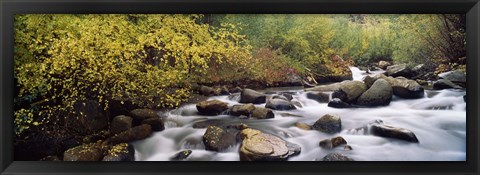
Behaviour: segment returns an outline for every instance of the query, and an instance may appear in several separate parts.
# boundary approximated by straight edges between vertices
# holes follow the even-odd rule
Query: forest
[[[300,86],[313,87],[352,79],[351,67],[357,67],[367,73],[385,69],[392,65],[402,65],[419,73],[403,76],[416,81],[426,89],[436,89],[432,83],[438,80],[439,74],[451,71],[466,72],[466,30],[464,14],[248,14],[29,14],[15,16],[14,31],[14,73],[15,91],[14,108],[15,160],[48,160],[55,156],[66,158],[66,150],[78,146],[98,143],[108,151],[128,141],[115,141],[110,125],[116,116],[130,114],[137,126],[144,121],[137,121],[131,111],[137,109],[146,109],[142,113],[174,110],[191,103],[196,103],[209,97],[237,93],[247,88],[259,90],[267,88]],[[453,82],[457,85],[446,84],[459,89],[459,85],[464,88],[465,84]],[[163,121],[150,121],[150,123],[161,122],[161,131],[165,128]],[[112,152],[104,151],[103,156]],[[109,143],[101,142],[108,139]]]

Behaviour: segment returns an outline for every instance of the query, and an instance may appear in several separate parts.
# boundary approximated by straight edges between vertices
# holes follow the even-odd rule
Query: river
[[[292,92],[294,99],[304,107],[289,111],[274,111],[276,117],[272,119],[240,119],[236,117],[226,115],[212,116],[203,116],[196,114],[195,104],[186,105],[178,109],[162,113],[165,123],[165,131],[156,132],[149,138],[132,143],[136,151],[135,156],[136,161],[168,161],[175,153],[187,149],[192,150],[192,154],[185,160],[190,161],[239,161],[239,144],[223,152],[206,151],[201,138],[207,129],[196,129],[191,126],[196,122],[215,119],[230,123],[244,123],[251,127],[277,136],[301,146],[301,153],[290,158],[289,161],[311,161],[319,159],[332,152],[337,152],[352,158],[357,161],[466,161],[466,104],[463,99],[466,92],[462,90],[447,89],[443,90],[425,90],[426,96],[420,99],[404,99],[394,96],[390,105],[384,107],[339,109],[328,107],[326,103],[321,103],[307,98],[303,88],[287,88],[266,89],[262,92]],[[419,144],[389,138],[385,138],[366,134],[362,131],[355,129],[367,126],[376,120],[381,120],[386,124],[411,130],[419,140]],[[296,127],[295,122],[303,122],[311,125],[325,114],[336,114],[340,116],[342,121],[342,132],[335,134],[328,134],[313,130],[303,130]],[[336,136],[342,136],[354,150],[344,150],[342,146],[329,151],[318,146],[319,141]],[[354,80],[360,80],[367,74],[355,67],[351,67]],[[230,106],[239,103],[234,99],[230,100],[227,96],[215,96],[209,98],[228,102]],[[264,107],[265,104],[255,105]]]

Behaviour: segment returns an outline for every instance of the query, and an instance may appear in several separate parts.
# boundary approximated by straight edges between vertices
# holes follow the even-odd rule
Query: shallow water
[[[221,153],[206,150],[202,142],[202,137],[207,129],[196,129],[191,126],[196,122],[217,119],[227,123],[244,123],[249,126],[280,137],[290,142],[300,145],[302,150],[300,154],[289,159],[291,161],[310,161],[322,158],[330,152],[339,152],[358,161],[466,161],[466,104],[463,100],[464,90],[425,90],[426,96],[420,99],[402,99],[395,96],[390,104],[384,107],[339,109],[328,107],[326,103],[322,103],[306,98],[306,94],[303,89],[293,88],[282,89],[270,89],[265,91],[286,92],[294,93],[294,100],[299,101],[303,107],[296,110],[286,111],[274,111],[276,117],[272,119],[240,119],[236,117],[226,115],[212,116],[202,116],[197,114],[195,104],[187,105],[175,110],[163,113],[166,127],[164,131],[154,133],[152,137],[133,143],[136,151],[135,157],[136,161],[167,161],[176,153],[185,149],[192,149],[192,154],[185,160],[194,161],[239,161],[238,150],[239,144]],[[419,140],[418,144],[404,141],[365,134],[362,130],[356,129],[367,126],[376,120],[381,120],[386,124],[411,130]],[[307,131],[295,127],[295,122],[303,122],[311,125],[325,114],[336,114],[340,116],[342,121],[342,132],[335,134],[328,134],[313,130]],[[320,140],[338,136],[342,136],[354,150],[347,151],[340,147],[330,150],[323,149],[318,146]],[[238,103],[238,99],[230,99],[226,96],[216,96],[210,98],[228,102],[230,106]],[[361,80],[366,74],[357,68],[351,67],[354,79]],[[265,104],[255,105],[264,107]]]

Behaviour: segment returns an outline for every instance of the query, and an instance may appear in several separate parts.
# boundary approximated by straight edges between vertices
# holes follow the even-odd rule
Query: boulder
[[[392,64],[386,61],[379,61],[378,63],[378,67],[384,70],[387,69],[388,66],[392,66],[390,65]]]
[[[281,98],[270,98],[267,102],[265,106],[267,108],[269,108],[275,110],[292,110],[297,108],[289,101]]]
[[[144,120],[140,123],[145,124],[147,124],[151,126],[152,131],[163,131],[165,128],[163,120],[160,118],[151,118],[149,119]]]
[[[412,70],[405,64],[400,64],[396,65],[388,66],[386,70],[386,74],[389,76],[396,77],[401,76],[409,78],[411,78],[411,77],[413,74]]]
[[[132,121],[133,119],[131,117],[123,115],[119,115],[119,116],[114,117],[112,121],[111,122],[110,126],[110,130],[112,134],[117,134],[123,131],[125,131],[131,128],[132,126]]]
[[[368,88],[372,86],[375,81],[379,79],[385,79],[390,83],[391,79],[390,81],[388,80],[387,79],[387,78],[388,77],[383,74],[377,74],[373,76],[365,76],[363,80],[364,82]]]
[[[343,155],[339,153],[331,153],[327,155],[320,160],[325,161],[353,161],[355,160],[351,158]]]
[[[241,161],[286,161],[290,157],[299,154],[301,150],[300,146],[286,141],[278,137],[269,134],[263,133],[261,131],[249,128],[245,128],[247,129],[242,130],[240,134],[242,141],[239,151]]]
[[[250,104],[240,105],[234,105],[230,110],[230,115],[237,116],[245,115],[246,116],[250,116],[255,109],[256,108],[253,104],[249,103]]]
[[[333,98],[328,104],[329,107],[338,108],[347,108],[352,107],[351,105],[345,102],[338,98]]]
[[[223,151],[232,146],[236,144],[236,136],[219,127],[215,126],[209,126],[203,136],[203,141],[206,150],[217,151]]]
[[[258,92],[251,89],[246,88],[242,90],[240,96],[240,103],[249,103],[258,104],[265,103],[266,101],[266,95]]]
[[[170,160],[175,161],[185,160],[192,152],[192,150],[185,150],[181,151],[177,153],[173,156],[170,159]]]
[[[146,124],[141,124],[141,125],[134,127],[128,130],[122,132],[113,136],[108,139],[107,138],[108,143],[115,145],[116,144],[123,143],[127,143],[132,142],[138,140],[144,139],[150,136],[152,132],[152,129],[150,125]]]
[[[242,91],[242,88],[241,88],[237,86],[228,90],[230,91],[228,92],[233,93],[238,93]]]
[[[332,134],[340,132],[342,128],[341,125],[341,120],[339,116],[330,114],[326,114],[316,121],[312,127],[314,129],[323,132],[327,133]]]
[[[336,89],[332,95],[332,98],[338,98],[342,100],[342,101],[349,102],[353,101],[363,93],[367,90],[367,86],[361,81],[353,80],[355,81],[346,81],[342,82],[342,83],[338,89]]]
[[[98,161],[102,160],[103,155],[104,151],[100,145],[95,143],[89,143],[91,144],[86,144],[71,148],[65,151],[64,154],[63,160],[66,161]]]
[[[290,94],[286,93],[284,94],[270,96],[272,97],[269,99],[281,99],[287,101],[291,101],[293,98],[294,97]]]
[[[134,161],[135,159],[135,150],[131,144],[127,143],[122,143],[115,145],[110,149],[108,151],[105,157],[103,157],[102,161]]]
[[[157,118],[159,117],[155,111],[150,109],[135,109],[131,111],[130,110],[129,116],[133,118],[134,125],[138,124],[142,121],[146,119],[153,118]]]
[[[295,126],[301,129],[306,130],[310,130],[313,128],[311,126],[305,123],[298,122],[294,124],[296,125]]]
[[[306,92],[306,97],[310,99],[314,100],[320,103],[328,103],[330,98],[330,95],[328,93],[320,92],[317,93],[313,92],[308,92],[307,94]]]
[[[382,79],[377,79],[374,84],[357,99],[357,103],[358,105],[367,106],[382,106],[390,104],[390,102],[392,98],[393,91],[391,86],[386,80]]]
[[[461,89],[462,87],[458,85],[455,84],[447,79],[441,79],[437,80],[437,81],[433,83],[433,88],[437,90],[446,89],[454,88],[457,89]]]
[[[453,70],[455,71],[451,71],[438,74],[438,75],[440,78],[448,80],[454,83],[463,87],[465,87],[466,83],[466,75],[463,71],[457,70]]]
[[[419,84],[416,81],[403,78],[395,78],[395,80],[393,84],[392,85],[393,90],[393,94],[402,98],[411,99],[423,98],[424,96],[424,88]]]
[[[393,138],[403,140],[414,143],[419,143],[419,142],[416,136],[412,131],[402,128],[395,127],[387,125],[380,123],[375,123],[371,125],[370,129],[370,133],[374,135],[382,137]]]
[[[259,119],[263,119],[274,118],[275,115],[274,114],[272,110],[271,109],[256,107],[254,111],[252,113],[251,117]]]
[[[228,109],[228,103],[223,102],[219,100],[212,100],[208,101],[203,101],[199,103],[197,103],[196,107],[200,114],[207,115],[217,115]]]
[[[340,88],[340,86],[345,82],[338,82],[340,83],[336,83],[325,85],[316,86],[312,88],[308,88],[304,90],[306,91],[315,91],[322,92],[333,91],[339,88]]]
[[[331,138],[323,140],[319,142],[319,146],[326,149],[332,149],[338,146],[345,145],[347,144],[347,142],[343,137],[339,136],[337,137]]]

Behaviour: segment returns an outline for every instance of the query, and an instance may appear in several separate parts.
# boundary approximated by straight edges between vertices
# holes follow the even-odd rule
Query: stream
[[[186,161],[240,161],[238,150],[240,143],[222,152],[206,151],[202,141],[202,137],[207,128],[198,129],[191,127],[194,123],[207,120],[219,120],[223,122],[235,124],[244,123],[251,127],[279,137],[289,142],[300,145],[301,153],[288,159],[290,161],[311,161],[319,159],[332,152],[338,152],[357,161],[466,161],[466,104],[462,97],[467,93],[463,90],[446,89],[442,90],[425,90],[425,97],[418,99],[404,99],[394,96],[389,106],[382,107],[341,109],[328,107],[326,103],[320,103],[307,97],[303,87],[291,87],[287,88],[280,88],[266,89],[259,92],[288,92],[293,94],[294,100],[300,102],[303,107],[288,111],[278,111],[274,110],[275,118],[269,119],[242,119],[230,115],[207,116],[198,115],[195,104],[185,105],[178,109],[166,112],[159,112],[160,116],[164,116],[165,131],[155,132],[149,138],[132,143],[135,149],[135,161],[167,161],[178,152],[188,149],[193,151]],[[363,131],[355,129],[367,126],[376,120],[381,120],[386,124],[393,126],[407,129],[413,132],[419,140],[418,144],[395,139],[365,134]],[[314,130],[303,130],[296,127],[294,123],[301,122],[311,125],[325,114],[336,114],[341,117],[342,129],[341,133],[331,134],[324,133]],[[344,150],[342,146],[330,150],[319,147],[319,141],[338,136],[342,136],[354,150]],[[230,99],[226,96],[211,96],[209,100],[216,99],[229,103],[229,107],[238,103],[238,99]],[[354,80],[361,80],[367,74],[355,67],[351,67]],[[254,106],[264,107],[265,103]]]

